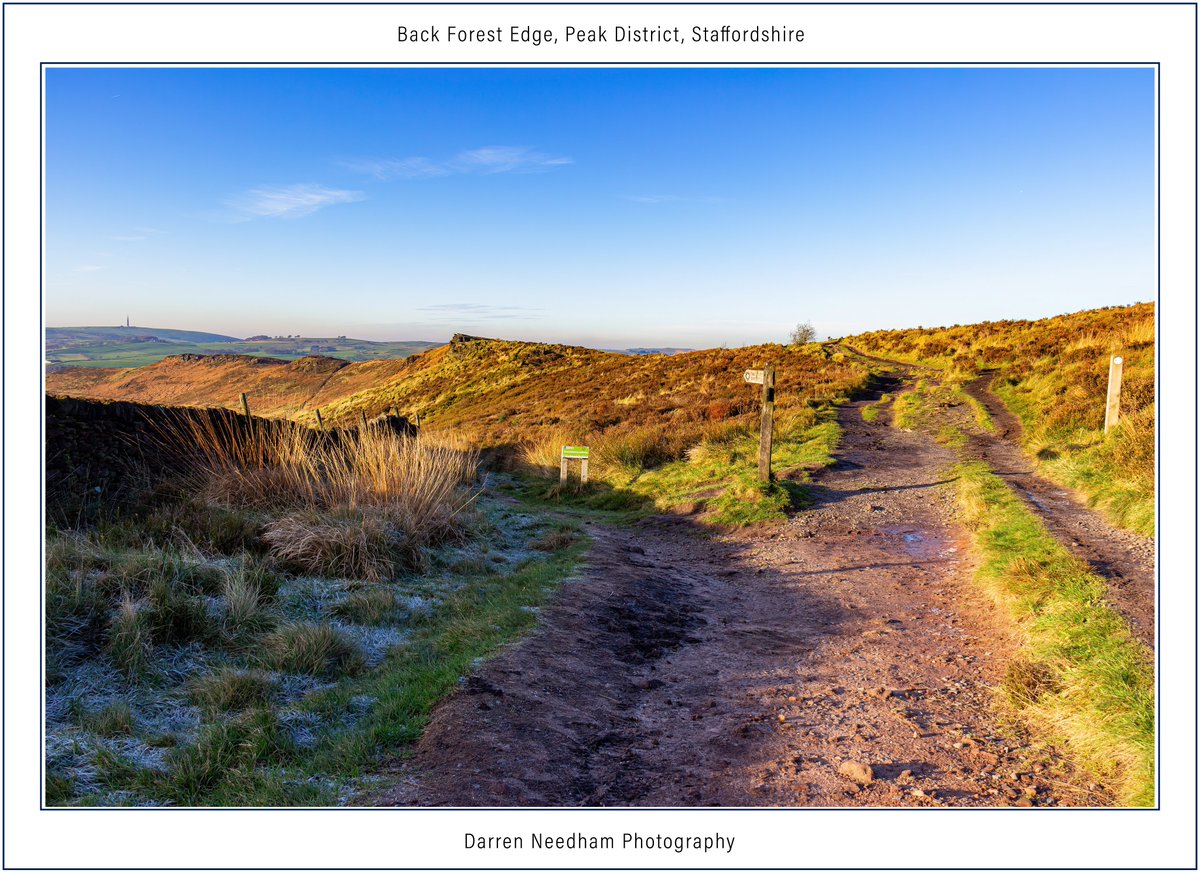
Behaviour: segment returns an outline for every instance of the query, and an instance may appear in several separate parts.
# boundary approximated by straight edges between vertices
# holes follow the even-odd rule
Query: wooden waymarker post
[[[568,463],[570,459],[579,459],[581,463],[580,470],[580,482],[585,484],[588,480],[589,447],[583,446],[563,446],[560,461],[560,483],[565,483],[568,476]]]
[[[315,411],[315,415],[318,427],[320,430],[324,430],[324,425],[322,416],[321,412],[318,407]]]
[[[1119,420],[1121,382],[1122,384],[1123,358],[1119,354],[1111,357],[1105,412],[1104,434],[1107,434],[1111,428],[1116,426]]]
[[[768,483],[771,479],[771,459],[773,428],[775,373],[775,365],[768,364],[761,370],[746,370],[743,375],[744,382],[762,385],[762,407],[760,425],[759,473],[760,480]]]

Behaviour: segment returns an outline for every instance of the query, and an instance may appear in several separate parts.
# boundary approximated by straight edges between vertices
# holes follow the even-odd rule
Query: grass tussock
[[[254,706],[262,706],[269,702],[274,690],[274,683],[269,673],[260,670],[227,668],[211,674],[204,675],[192,681],[187,690],[188,698],[210,718],[229,712],[239,712]]]
[[[140,676],[149,666],[151,662],[152,631],[147,618],[139,610],[137,605],[127,597],[121,602],[113,618],[108,639],[108,653],[116,667],[130,677]]]
[[[919,400],[920,388],[915,391],[903,392],[896,397],[893,404],[893,414],[892,423],[894,427],[905,430],[911,430],[916,427],[919,410]]]
[[[435,436],[408,436],[380,427],[338,432],[311,431],[294,427],[269,427],[264,423],[248,431],[238,423],[222,417],[188,418],[181,427],[183,432],[166,435],[167,439],[182,440],[200,453],[195,473],[208,496],[223,505],[269,508],[290,507],[355,510],[365,507],[386,507],[393,517],[415,527],[452,517],[462,507],[458,489],[475,480],[478,463],[477,451],[443,433]]]
[[[530,549],[546,552],[556,552],[574,545],[579,539],[576,529],[566,525],[559,525],[530,542]]]
[[[1154,677],[1147,651],[1131,636],[1127,622],[1106,603],[1105,583],[1065,549],[1048,533],[1041,521],[1026,508],[1005,483],[980,462],[966,462],[956,468],[960,507],[983,559],[978,576],[1023,630],[1027,639],[1019,660],[1011,666],[1002,686],[1010,705],[1043,736],[1062,743],[1075,760],[1115,787],[1122,803],[1132,806],[1148,806],[1154,803]]]
[[[169,756],[169,778],[159,778],[157,787],[161,793],[179,805],[197,805],[218,786],[254,785],[260,778],[256,772],[260,765],[285,762],[293,748],[287,731],[274,711],[267,709],[254,709],[232,720],[215,723],[204,728],[196,742],[173,751]]]
[[[220,622],[206,599],[191,593],[188,589],[169,577],[152,581],[142,608],[138,610],[139,618],[143,619],[154,642],[160,644],[177,644],[194,642],[208,643],[218,640],[221,635]]]
[[[162,437],[195,445],[198,456],[191,476],[209,500],[229,506],[286,513],[263,523],[260,537],[274,557],[297,572],[380,580],[399,570],[423,567],[426,549],[461,535],[462,513],[475,499],[468,487],[477,477],[478,452],[446,436],[409,436],[378,427],[332,433],[260,424],[249,430],[233,419],[214,417],[185,419],[181,431]]]
[[[396,617],[398,606],[396,593],[391,588],[379,587],[370,587],[351,592],[342,600],[331,606],[331,613],[345,621],[372,626],[381,625]]]
[[[335,515],[306,511],[285,516],[267,525],[263,535],[274,556],[285,565],[299,573],[380,581],[392,575],[403,556],[413,563],[420,551],[383,517],[370,513]]]
[[[327,624],[294,623],[280,627],[260,638],[261,654],[265,666],[285,672],[318,676],[338,676],[362,672],[364,660],[358,648],[337,629]]]
[[[132,711],[127,702],[118,700],[110,703],[97,710],[85,713],[81,719],[81,725],[99,736],[110,738],[115,737],[132,735],[135,731],[136,725]]]

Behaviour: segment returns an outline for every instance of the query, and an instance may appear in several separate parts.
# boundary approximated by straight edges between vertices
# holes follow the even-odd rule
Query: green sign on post
[[[568,471],[568,462],[571,458],[580,460],[580,483],[586,483],[588,479],[589,448],[585,446],[563,446],[560,463],[560,482],[566,482]]]

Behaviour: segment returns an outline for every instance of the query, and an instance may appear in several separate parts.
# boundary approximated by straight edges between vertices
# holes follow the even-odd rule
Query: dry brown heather
[[[334,422],[350,423],[364,413],[369,417],[394,407],[403,414],[419,413],[423,426],[459,433],[482,447],[520,447],[520,453],[506,456],[538,466],[557,467],[558,447],[565,443],[585,443],[595,448],[593,472],[603,479],[624,470],[646,470],[683,456],[684,452],[706,439],[727,440],[755,425],[761,387],[744,383],[742,371],[774,361],[780,373],[777,386],[780,420],[804,429],[815,422],[812,407],[846,395],[866,379],[866,369],[820,346],[788,347],[768,345],[731,350],[717,349],[672,355],[631,356],[568,346],[494,341],[455,343],[426,353],[399,377],[325,407],[322,413]]]
[[[327,425],[356,425],[364,412],[369,418],[395,409],[437,429],[454,429],[487,445],[524,442],[550,431],[584,434],[649,427],[694,435],[707,425],[742,416],[749,422],[757,408],[759,387],[743,383],[742,370],[774,361],[779,371],[777,394],[781,414],[846,394],[863,380],[864,368],[820,346],[787,347],[772,345],[699,351],[674,355],[633,356],[570,346],[495,340],[458,342],[400,361],[344,364],[311,357],[290,363],[233,356],[210,358],[177,356],[147,367],[128,370],[63,370],[48,376],[49,392],[100,399],[125,399],[151,403],[236,407],[241,390],[248,392],[255,414],[286,415],[314,425],[313,409],[320,408]]]
[[[1034,321],[1003,321],[939,328],[871,332],[846,339],[848,345],[868,353],[942,368],[964,378],[979,373],[994,373],[993,388],[1024,423],[1026,448],[1041,461],[1045,470],[1060,481],[1080,489],[1122,526],[1153,535],[1155,434],[1154,304],[1144,303],[1130,306],[1091,310]],[[1120,427],[1106,439],[1102,433],[1110,356],[1116,353],[1124,357]]]

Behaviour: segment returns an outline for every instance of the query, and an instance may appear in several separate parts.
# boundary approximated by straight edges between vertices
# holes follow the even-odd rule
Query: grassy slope
[[[828,426],[808,434],[818,423],[818,410],[856,390],[866,379],[866,368],[816,344],[799,347],[768,345],[731,350],[717,349],[682,354],[633,356],[569,346],[485,340],[451,344],[401,361],[344,364],[331,359],[309,358],[294,362],[246,358],[170,359],[146,368],[94,372],[75,370],[50,374],[47,387],[54,393],[155,403],[237,407],[240,392],[246,391],[256,414],[291,416],[315,426],[314,408],[320,408],[326,425],[357,425],[364,413],[370,418],[394,408],[404,414],[420,416],[423,427],[460,433],[483,447],[497,449],[555,476],[560,445],[579,442],[593,447],[592,475],[634,498],[664,506],[695,498],[694,492],[734,490],[753,502],[775,505],[768,515],[777,515],[790,500],[782,485],[763,495],[753,481],[753,453],[760,388],[743,382],[742,371],[772,361],[778,366],[777,406],[780,429],[776,455],[779,468],[821,465],[816,445],[829,446]],[[688,465],[684,456],[703,442],[715,447],[706,459]],[[713,466],[716,456],[724,457],[720,476]]]
[[[394,407],[436,427],[463,428],[485,436],[488,444],[500,444],[557,429],[577,436],[635,426],[723,421],[757,412],[760,388],[743,382],[742,371],[773,361],[778,368],[777,405],[781,415],[831,399],[861,383],[866,369],[814,344],[800,347],[765,345],[728,350],[716,349],[670,355],[631,356],[569,346],[497,341],[481,341],[450,345],[410,359],[410,366],[391,380],[346,397],[322,409],[327,422],[354,422],[362,411],[370,417]]]
[[[242,356],[168,358],[149,366],[129,369],[96,369],[70,368],[47,374],[48,393],[103,400],[124,400],[152,404],[220,407],[240,410],[240,392],[247,392],[254,414],[272,417],[288,417],[312,405],[318,406],[393,377],[407,366],[404,359],[351,363],[328,357],[308,357],[290,361]]]
[[[776,470],[811,470],[828,463],[838,430],[824,413],[830,404],[851,394],[865,382],[868,369],[816,344],[797,347],[768,345],[731,350],[718,349],[671,355],[628,356],[575,347],[494,341],[454,344],[420,356],[393,379],[324,408],[325,421],[350,422],[394,408],[420,417],[424,427],[453,429],[485,447],[516,449],[514,456],[553,483],[557,480],[559,448],[566,444],[590,445],[593,487],[581,495],[567,495],[571,501],[602,509],[671,509],[704,513],[704,521],[723,524],[745,524],[780,517],[803,500],[800,488],[787,481],[764,486],[755,480],[760,387],[744,383],[742,371],[773,361],[777,365],[777,436],[774,457]]]
[[[871,354],[932,366],[961,375],[994,371],[993,389],[1023,422],[1026,448],[1050,477],[1081,492],[1117,524],[1148,536],[1154,534],[1154,430],[1155,426],[1154,305],[1138,305],[1094,310],[1035,321],[1005,321],[944,328],[873,332],[847,338],[847,344]],[[1122,393],[1122,423],[1106,440],[1102,430],[1109,359],[1115,353],[1125,357]]]
[[[422,550],[430,567],[373,581],[361,571],[298,570],[273,536],[289,503],[281,493],[242,505],[219,489],[179,504],[172,499],[93,531],[52,533],[51,669],[48,692],[53,714],[48,762],[48,801],[53,804],[323,804],[341,801],[360,779],[421,734],[429,711],[482,659],[535,624],[535,609],[571,570],[586,545],[574,516],[601,513],[614,520],[683,503],[706,511],[705,521],[735,526],[777,518],[804,499],[794,480],[763,486],[755,481],[757,388],[745,385],[741,370],[773,359],[780,368],[775,465],[798,479],[827,462],[839,435],[828,405],[865,382],[867,369],[815,346],[636,357],[571,348],[488,341],[438,349],[415,360],[348,365],[318,360],[289,364],[258,359],[179,360],[119,375],[124,387],[200,402],[257,380],[256,409],[272,396],[281,410],[301,395],[345,397],[329,407],[333,421],[352,422],[393,405],[486,447],[525,446],[513,455],[530,474],[514,486],[524,511],[489,500],[462,542]],[[358,528],[327,512],[302,532],[304,547],[325,559],[359,543]],[[557,452],[564,439],[592,444],[595,481],[586,489],[557,489]],[[551,454],[549,476],[537,475],[539,448]],[[275,482],[277,477],[244,474],[230,482]],[[239,582],[254,574],[253,589]]]
[[[1144,647],[1132,637],[1127,622],[1106,603],[1106,583],[1056,541],[1038,517],[1030,511],[1004,481],[980,461],[962,461],[952,468],[963,518],[982,561],[976,575],[986,591],[1004,609],[1022,633],[1023,645],[1001,684],[1005,704],[1044,741],[1061,745],[1071,758],[1114,788],[1119,801],[1130,806],[1146,806],[1154,804],[1154,681],[1152,664]],[[962,449],[967,444],[966,432],[990,429],[992,423],[953,380],[925,380],[904,397],[903,416],[896,419],[897,426],[928,429],[951,448]],[[971,412],[955,420],[946,411],[956,406]]]

